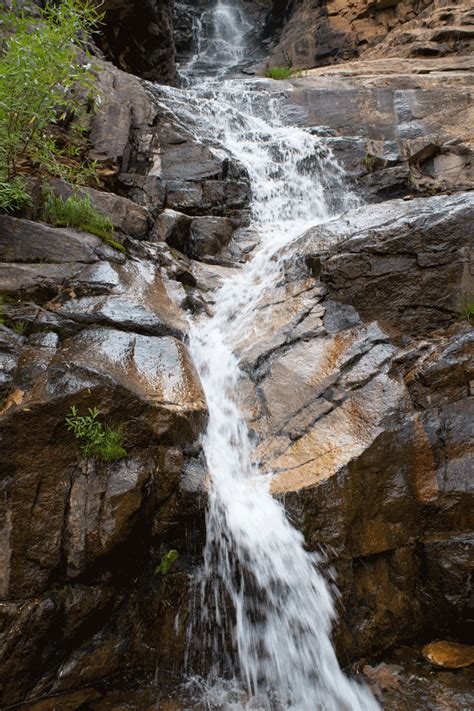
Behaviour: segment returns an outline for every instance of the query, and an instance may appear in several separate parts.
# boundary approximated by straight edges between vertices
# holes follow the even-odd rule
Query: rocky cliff
[[[120,251],[88,233],[52,227],[39,220],[38,204],[27,214],[0,217],[0,508],[0,603],[1,707],[33,711],[120,708],[125,690],[130,708],[144,709],[156,699],[145,690],[156,676],[161,690],[178,685],[184,655],[189,571],[199,562],[204,536],[205,471],[198,441],[207,424],[206,401],[186,344],[189,316],[212,308],[215,290],[227,273],[243,265],[256,240],[248,230],[249,178],[240,164],[198,139],[138,77],[175,82],[171,2],[107,3],[101,49],[117,66],[97,60],[102,109],[90,118],[90,153],[107,176],[102,189],[83,188],[95,206],[113,220]],[[312,551],[322,547],[341,592],[337,645],[342,661],[366,658],[398,642],[447,634],[464,640],[472,611],[472,325],[473,271],[472,60],[466,55],[472,15],[462,2],[302,2],[275,2],[267,23],[275,43],[269,63],[290,59],[297,68],[363,58],[359,61],[314,70],[276,86],[289,124],[311,128],[333,150],[367,204],[301,236],[296,256],[288,255],[284,278],[257,320],[259,336],[241,344],[247,376],[241,387],[250,424],[260,439],[259,454],[265,469],[277,472],[272,485]],[[64,420],[74,405],[82,413],[97,406],[104,418],[122,428],[129,457],[114,464],[83,459]],[[462,708],[467,698],[431,685],[422,708]],[[393,709],[406,708],[393,680],[386,679]],[[67,197],[72,188],[62,181],[50,181],[53,192]],[[163,566],[172,550],[180,557]],[[443,694],[452,705],[436,706]],[[375,674],[376,689],[387,689]]]
[[[271,61],[276,64],[290,63],[295,68],[307,68],[335,63],[356,58],[381,57],[434,57],[468,53],[472,46],[474,17],[470,4],[461,0],[355,0],[349,3],[342,0],[324,0],[315,3],[311,0],[275,0],[268,16],[264,34],[279,38],[271,55]]]

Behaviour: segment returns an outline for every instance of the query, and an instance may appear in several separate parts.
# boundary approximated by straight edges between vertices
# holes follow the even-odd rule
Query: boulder
[[[59,195],[64,201],[73,193],[79,197],[89,196],[91,202],[96,209],[111,220],[117,230],[136,239],[144,239],[147,235],[151,220],[148,210],[126,198],[117,195],[113,193],[96,190],[92,188],[75,187],[64,181],[52,180],[48,182],[54,194]]]
[[[45,262],[60,263],[75,262],[92,263],[102,259],[107,259],[114,262],[123,262],[124,258],[122,254],[99,238],[89,233],[70,229],[55,228],[45,224],[16,218],[0,214],[0,260],[4,262]]]
[[[52,313],[79,324],[112,326],[123,330],[152,335],[173,335],[180,338],[187,329],[187,324],[179,308],[173,301],[173,292],[154,264],[143,261],[117,265],[114,269],[109,265],[107,269],[108,274],[104,276],[102,267],[102,275],[95,269],[84,270],[68,283],[69,288],[57,299],[50,302],[47,307]],[[106,289],[106,293],[102,293],[96,279],[113,279],[117,280]],[[92,289],[96,295],[88,295]]]
[[[430,662],[436,666],[451,669],[457,669],[470,666],[474,663],[474,649],[472,646],[446,641],[440,641],[425,645],[422,652],[424,657]]]

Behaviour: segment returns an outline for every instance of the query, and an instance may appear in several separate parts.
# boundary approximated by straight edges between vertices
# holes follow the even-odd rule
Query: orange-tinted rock
[[[436,666],[451,669],[457,669],[470,666],[474,663],[474,647],[472,646],[446,641],[440,641],[431,643],[423,647],[422,654],[427,660]]]

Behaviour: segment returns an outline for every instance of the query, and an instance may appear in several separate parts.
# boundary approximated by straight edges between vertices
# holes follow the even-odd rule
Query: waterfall
[[[290,525],[282,505],[269,492],[271,475],[262,475],[255,457],[255,445],[240,406],[241,364],[247,338],[257,339],[262,317],[258,308],[282,277],[283,251],[288,255],[293,241],[309,226],[324,222],[357,203],[345,184],[344,174],[321,139],[304,130],[286,126],[279,113],[278,95],[268,90],[267,80],[213,79],[198,78],[188,89],[159,88],[161,100],[196,134],[231,154],[247,168],[252,186],[252,225],[259,234],[259,243],[250,260],[225,280],[216,295],[213,314],[194,318],[190,333],[190,350],[201,378],[209,409],[209,422],[202,444],[209,473],[206,547],[203,566],[194,580],[196,593],[190,637],[190,658],[196,659],[200,652],[211,664],[206,679],[195,680],[198,708],[318,711],[375,711],[379,707],[367,689],[347,677],[340,669],[331,640],[331,627],[335,617],[333,596],[318,567],[321,559],[305,550],[303,535]],[[215,23],[227,43],[238,8],[222,2],[215,7]],[[213,34],[205,52],[210,63],[211,42],[221,42]],[[231,24],[226,29],[223,17]],[[220,54],[216,66],[221,68]]]
[[[188,66],[184,68],[183,73],[186,78],[201,72],[207,74],[212,73],[217,74],[224,73],[231,67],[238,65],[243,59],[246,47],[245,36],[252,27],[239,5],[228,0],[217,0],[216,4],[212,7],[203,11],[202,15],[195,20],[194,26],[195,54]]]

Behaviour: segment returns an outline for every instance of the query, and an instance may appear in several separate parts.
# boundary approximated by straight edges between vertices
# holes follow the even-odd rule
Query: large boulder
[[[86,232],[82,232],[72,229],[55,228],[45,224],[20,219],[0,214],[0,261],[5,262],[51,262],[55,263],[76,262],[92,263],[102,259],[120,262],[125,260],[121,254],[98,237]]]

